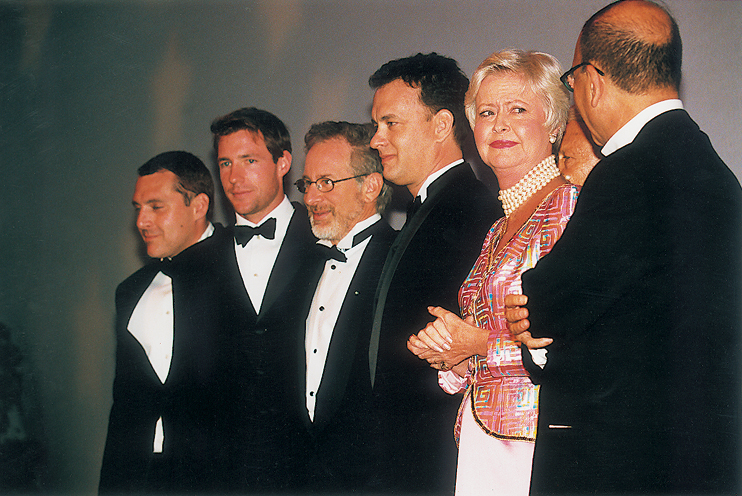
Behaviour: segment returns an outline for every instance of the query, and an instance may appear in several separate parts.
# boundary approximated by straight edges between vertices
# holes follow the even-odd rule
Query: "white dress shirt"
[[[313,422],[318,388],[319,389],[334,328],[353,277],[371,236],[353,246],[353,237],[381,219],[379,214],[374,215],[356,224],[348,234],[337,244],[337,248],[347,257],[346,263],[331,259],[326,262],[324,270],[316,289],[306,324],[305,344],[306,366],[306,385],[305,392],[307,412]],[[331,242],[321,239],[318,243],[331,248]]]
[[[173,350],[173,300],[172,279],[163,273],[158,272],[137,303],[127,325],[127,329],[137,340],[143,348],[153,368],[163,385],[169,374]],[[162,417],[157,421],[153,448],[153,452],[160,453],[163,447],[164,435],[162,424]],[[200,238],[199,242],[211,236],[214,231],[214,226],[210,223]]]
[[[258,235],[252,237],[248,243],[243,247],[235,242],[235,248],[238,265],[245,287],[256,312],[259,313],[266,288],[274,265],[294,211],[294,207],[285,195],[283,201],[257,224],[251,222],[238,215],[236,217],[236,225],[244,225],[252,227],[257,227],[270,218],[276,218],[276,229],[274,239],[270,240]]]

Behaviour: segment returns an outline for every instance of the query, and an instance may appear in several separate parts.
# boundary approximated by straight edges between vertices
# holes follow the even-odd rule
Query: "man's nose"
[[[145,209],[140,209],[137,215],[136,224],[139,229],[143,229],[149,226],[151,221],[151,216],[149,212]]]
[[[318,189],[316,182],[306,184],[306,191],[304,195],[304,203],[307,205],[316,205],[321,197],[321,194]]]
[[[380,146],[385,142],[385,138],[382,131],[380,127],[379,127],[374,134],[370,142],[370,147],[376,149]]]

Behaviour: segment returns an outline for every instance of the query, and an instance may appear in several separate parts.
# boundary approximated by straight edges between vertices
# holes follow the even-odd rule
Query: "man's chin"
[[[324,224],[319,224],[312,221],[312,231],[315,236],[319,239],[323,239],[327,240],[336,238],[337,230],[336,226],[332,225]]]

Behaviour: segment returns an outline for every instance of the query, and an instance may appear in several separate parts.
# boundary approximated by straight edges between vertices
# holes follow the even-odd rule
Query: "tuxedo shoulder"
[[[124,291],[133,286],[137,286],[142,281],[152,277],[157,271],[155,267],[157,261],[150,259],[144,265],[121,282],[117,287],[116,292]]]
[[[490,226],[495,220],[503,215],[502,207],[491,191],[480,181],[475,179],[449,184],[442,192],[442,197],[431,213],[447,217],[453,223],[455,218],[465,225],[473,223],[477,224],[484,223]]]
[[[141,288],[151,282],[158,270],[155,267],[156,262],[153,260],[149,260],[146,264],[128,277],[117,286],[115,293],[115,298],[117,303],[127,300],[131,294],[138,293],[142,290]]]
[[[381,239],[385,239],[389,238],[393,239],[397,236],[398,231],[391,227],[385,218],[382,218],[375,226],[374,236]]]
[[[291,202],[295,210],[293,214],[286,234],[286,238],[295,243],[311,244],[315,244],[317,239],[312,232],[308,214],[305,206],[297,202]]]

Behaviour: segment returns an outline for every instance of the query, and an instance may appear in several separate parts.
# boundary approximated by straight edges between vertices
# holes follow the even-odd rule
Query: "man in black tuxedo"
[[[486,232],[502,211],[491,193],[475,176],[469,165],[464,163],[461,146],[470,132],[464,113],[464,97],[469,82],[454,60],[432,53],[387,62],[370,77],[369,83],[375,90],[371,115],[377,128],[370,145],[379,152],[385,180],[406,187],[415,199],[405,224],[394,243],[386,260],[377,292],[369,356],[376,409],[383,417],[381,435],[385,445],[383,460],[387,464],[381,475],[386,489],[431,494],[449,494],[453,492],[457,452],[452,432],[460,398],[446,394],[438,386],[436,373],[406,349],[406,340],[432,320],[427,306],[440,306],[453,311],[458,311],[457,291],[480,252]]]
[[[507,309],[511,331],[532,348],[547,345],[547,361],[543,369],[526,363],[535,381],[541,383],[539,422],[533,469],[532,494],[738,494],[740,487],[740,333],[742,294],[742,193],[738,181],[714,151],[709,140],[683,109],[678,94],[681,72],[681,42],[677,25],[666,10],[651,2],[632,0],[611,4],[593,16],[582,29],[574,55],[574,66],[562,79],[574,92],[576,105],[605,157],[589,174],[568,227],[552,251],[522,278],[528,307]],[[509,297],[507,305],[523,305],[525,297]]]
[[[375,490],[376,464],[379,442],[372,434],[375,419],[371,411],[371,389],[368,353],[374,296],[384,261],[396,233],[381,216],[391,197],[391,187],[384,183],[379,155],[369,147],[373,126],[343,122],[323,122],[312,126],[305,137],[306,158],[303,176],[296,184],[304,199],[322,257],[317,273],[319,278],[309,308],[301,344],[300,372],[304,385],[301,401],[305,408],[305,423],[312,437],[318,462],[312,488],[333,493]]]
[[[289,491],[305,487],[307,474],[302,470],[305,452],[310,449],[308,435],[302,421],[306,414],[300,403],[286,400],[298,396],[302,386],[296,373],[296,362],[299,352],[298,329],[302,329],[302,302],[313,288],[308,282],[314,268],[308,258],[316,248],[304,207],[290,202],[284,193],[283,179],[290,169],[292,159],[290,136],[284,124],[274,114],[255,108],[242,108],[215,120],[211,125],[222,187],[236,214],[236,225],[228,230],[232,235],[219,257],[226,280],[222,295],[221,325],[230,337],[230,377],[226,393],[231,405],[226,408],[220,425],[231,475],[226,481],[226,489],[244,492]]]
[[[186,152],[166,152],[155,157],[139,168],[133,201],[137,216],[136,225],[153,260],[120,284],[116,292],[116,372],[108,431],[101,472],[99,492],[117,493],[203,490],[209,488],[211,477],[218,477],[216,453],[218,446],[214,431],[219,399],[215,392],[220,380],[220,338],[212,296],[213,264],[216,247],[224,237],[224,229],[209,222],[214,186],[208,170],[198,158]]]

